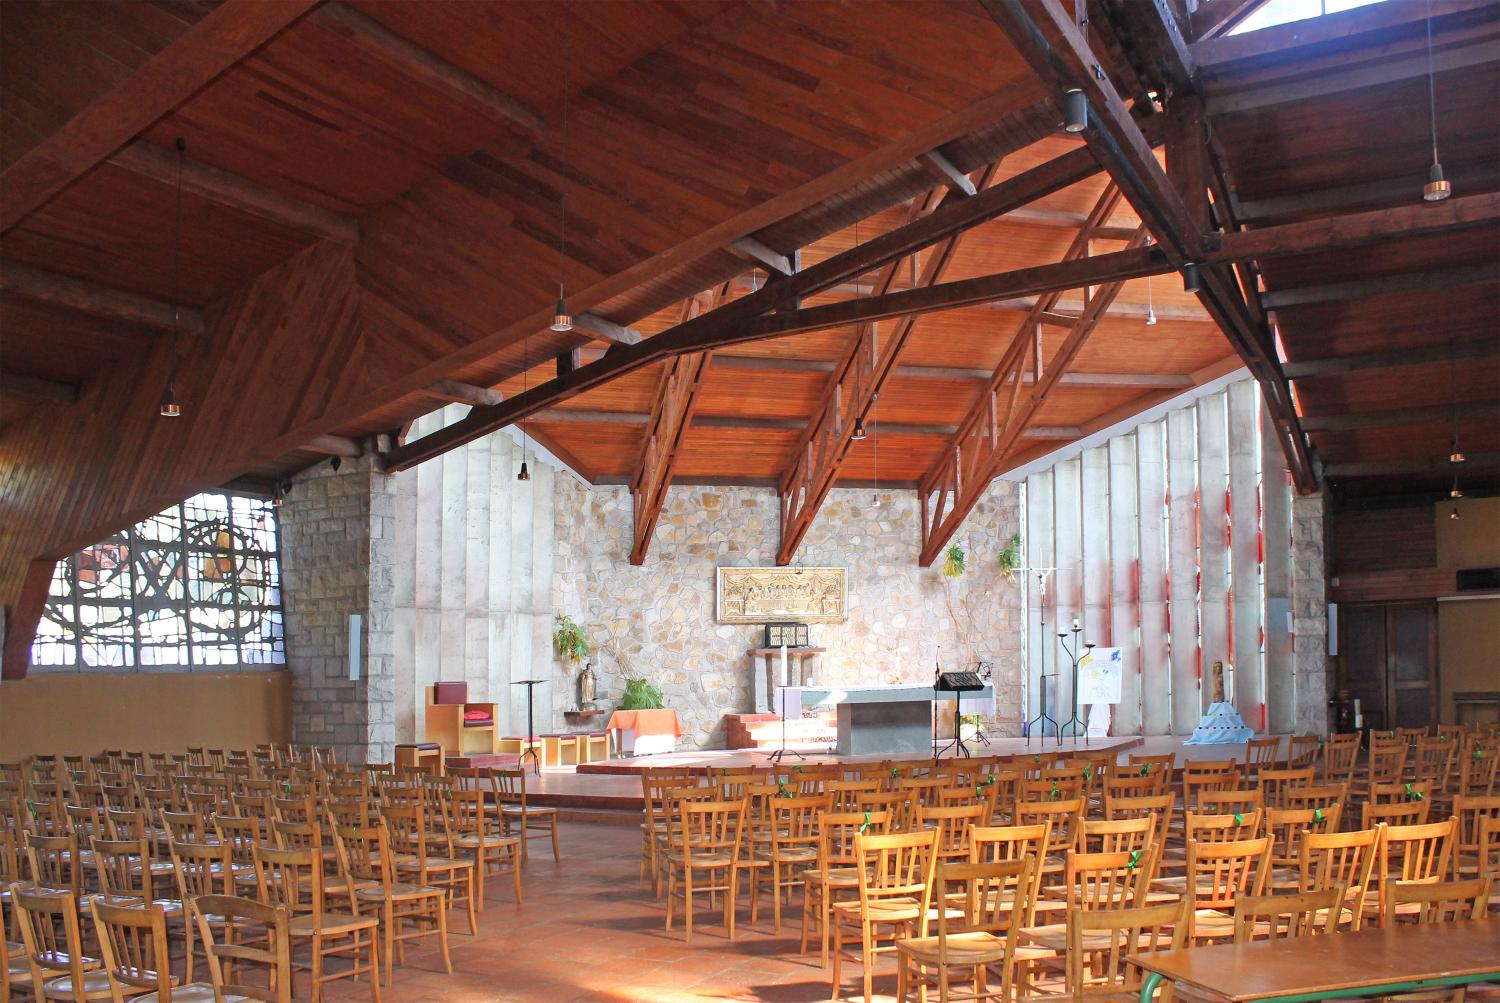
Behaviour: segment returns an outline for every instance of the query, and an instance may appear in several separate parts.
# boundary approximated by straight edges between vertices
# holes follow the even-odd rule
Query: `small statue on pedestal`
[[[597,696],[597,675],[592,668],[592,663],[588,662],[579,674],[577,683],[578,697],[578,705],[580,710],[594,710]]]

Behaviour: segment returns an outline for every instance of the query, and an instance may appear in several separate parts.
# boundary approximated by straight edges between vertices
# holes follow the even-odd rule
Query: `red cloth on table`
[[[617,710],[612,714],[606,727],[607,730],[633,730],[637,736],[648,735],[670,734],[677,738],[682,737],[683,733],[675,709],[650,709],[648,710]]]

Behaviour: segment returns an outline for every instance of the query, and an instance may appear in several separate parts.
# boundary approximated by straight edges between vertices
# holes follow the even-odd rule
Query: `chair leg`
[[[394,952],[393,948],[395,920],[393,906],[388,900],[383,907],[384,948],[383,952],[385,964],[385,985],[391,985],[393,978],[393,970]]]
[[[675,901],[676,879],[676,872],[669,872],[666,891],[666,911],[665,930],[669,932],[672,928]]]
[[[551,839],[555,862],[560,862],[560,852],[558,839],[557,816],[554,814],[549,816],[551,824]]]
[[[311,938],[311,995],[312,1003],[321,1003],[323,985],[322,981],[324,956],[322,938],[316,935]]]
[[[782,924],[781,915],[781,864],[777,859],[771,862],[772,876],[773,908],[773,930],[776,934],[780,933]]]
[[[693,872],[691,866],[685,862],[684,867],[684,924],[685,936],[684,943],[690,943],[692,934],[694,905],[693,896]]]
[[[728,868],[727,881],[728,889],[724,907],[725,921],[728,939],[733,942],[735,934],[735,907],[737,899],[738,868],[732,864]]]
[[[827,950],[827,941],[828,937],[827,924],[833,925],[832,933],[833,947],[831,981],[831,996],[835,999],[841,999],[841,967],[843,942],[842,935],[842,927],[838,920],[836,915],[825,913],[826,923],[824,933],[824,966],[828,965]]]
[[[482,843],[475,848],[474,867],[474,886],[473,893],[478,898],[477,911],[484,911],[484,883],[486,864],[486,852]]]
[[[467,878],[468,885],[466,906],[469,929],[469,934],[473,936],[477,935],[476,894],[476,884],[478,880],[475,873],[477,868],[469,870]]]
[[[875,958],[873,943],[873,929],[871,924],[862,922],[862,953],[864,992],[864,1003],[872,1003],[873,995],[873,971]]]
[[[369,965],[368,974],[371,987],[371,995],[372,1003],[381,1003],[379,950],[377,946],[378,940],[378,928],[371,928],[365,931],[368,941],[368,952]]]
[[[446,972],[451,975],[453,970],[449,950],[446,910],[440,908],[437,914],[440,945]]]
[[[519,856],[513,847],[510,858],[513,874],[513,880],[515,900],[518,906],[523,903],[522,884],[522,878]]]

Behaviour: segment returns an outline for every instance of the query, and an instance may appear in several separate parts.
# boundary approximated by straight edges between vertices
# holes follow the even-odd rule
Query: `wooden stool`
[[[407,767],[429,773],[436,776],[445,775],[445,766],[442,746],[438,743],[429,743],[399,744],[395,747],[394,765],[398,768]]]

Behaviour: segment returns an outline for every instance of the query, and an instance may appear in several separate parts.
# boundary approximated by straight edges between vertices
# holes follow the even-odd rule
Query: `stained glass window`
[[[208,492],[193,497],[57,564],[49,597],[33,647],[33,665],[87,668],[215,667],[242,664],[285,663],[277,528],[274,506],[264,499]]]

